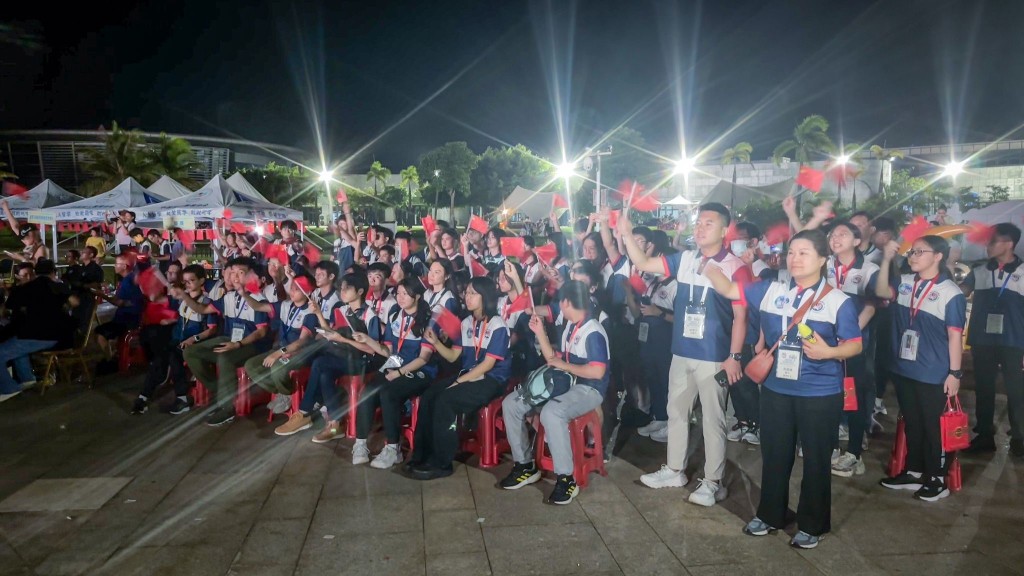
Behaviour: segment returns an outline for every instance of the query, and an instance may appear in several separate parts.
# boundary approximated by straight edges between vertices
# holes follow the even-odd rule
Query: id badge
[[[638,338],[639,342],[644,343],[648,342],[648,337],[650,325],[646,322],[640,322],[638,326]]]
[[[245,334],[244,327],[239,327],[237,326],[232,328],[231,337],[231,342],[240,342],[244,338]]]
[[[902,335],[900,347],[900,359],[911,361],[916,361],[917,357],[919,342],[919,335],[916,331],[907,329]]]
[[[684,338],[698,339],[699,340],[704,338],[706,311],[705,307],[701,306],[687,306],[685,311],[683,333]]]
[[[803,352],[801,344],[781,343],[777,350],[776,377],[787,380],[798,380],[800,375],[800,366]]]
[[[986,328],[986,333],[991,334],[1003,334],[1003,322],[1004,318],[1003,314],[994,314],[990,313],[987,315]]]

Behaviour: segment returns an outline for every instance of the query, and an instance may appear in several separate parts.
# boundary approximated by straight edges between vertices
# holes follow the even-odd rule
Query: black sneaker
[[[141,398],[137,398],[132,405],[131,414],[136,415],[140,415],[145,413],[148,409],[146,401]]]
[[[994,439],[993,435],[979,435],[970,441],[970,446],[964,451],[969,454],[975,454],[995,452],[997,448]]]
[[[508,490],[514,490],[536,482],[541,478],[540,472],[536,467],[533,461],[525,464],[516,463],[513,468],[510,474],[499,483],[501,487]]]
[[[1024,457],[1024,441],[1017,439],[1011,439],[1009,445],[1009,450],[1010,454],[1019,458]]]
[[[205,421],[208,426],[215,427],[230,423],[234,420],[235,416],[234,410],[227,410],[220,408],[216,408]]]
[[[948,496],[950,492],[941,478],[933,477],[914,493],[914,498],[929,502],[933,502],[939,500]]]
[[[570,503],[578,493],[579,489],[572,475],[558,475],[554,489],[549,497],[548,502],[557,505],[566,505]]]
[[[170,414],[175,415],[179,415],[190,411],[191,407],[191,403],[189,399],[176,398],[172,406],[169,411]]]
[[[908,472],[904,472],[897,476],[885,478],[879,482],[881,486],[891,489],[900,490],[920,490],[923,485],[920,474],[916,475]]]

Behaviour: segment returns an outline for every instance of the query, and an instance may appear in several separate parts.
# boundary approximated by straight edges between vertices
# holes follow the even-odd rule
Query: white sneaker
[[[402,462],[402,456],[396,444],[387,444],[381,452],[374,458],[370,464],[371,467],[377,469],[388,469],[397,464]]]
[[[882,398],[876,398],[874,405],[874,414],[878,414],[887,415],[887,409]]]
[[[797,453],[798,457],[803,458],[804,456],[802,446],[801,444],[798,444],[797,449]]]
[[[742,441],[752,445],[759,446],[760,444],[759,429],[756,427],[748,427],[742,437]]]
[[[843,454],[839,448],[835,448],[832,452],[830,460],[831,464],[835,465],[838,460],[840,459]]]
[[[742,438],[746,432],[747,428],[744,424],[738,422],[726,433],[726,440],[733,442],[739,442]]]
[[[652,440],[661,443],[667,443],[668,435],[667,426],[651,433],[649,437]]]
[[[357,439],[352,449],[352,465],[360,465],[369,462],[370,458],[370,454],[365,440],[361,440]]]
[[[653,420],[650,423],[644,426],[637,429],[637,433],[642,436],[649,436],[653,433],[660,430],[667,428],[667,421]]]
[[[849,428],[841,424],[838,431],[838,439],[841,441],[845,441],[849,439]]]
[[[291,407],[291,398],[289,395],[279,394],[274,394],[273,398],[268,404],[268,409],[274,414],[282,414],[287,412]]]
[[[720,502],[726,498],[728,493],[727,488],[716,481],[701,479],[699,485],[696,490],[691,493],[688,499],[691,503],[707,507],[713,506],[716,502]]]
[[[658,471],[651,473],[642,475],[640,479],[641,483],[651,488],[684,487],[688,480],[683,472],[673,470],[666,465],[663,465]]]
[[[879,434],[884,432],[884,428],[881,423],[877,420],[876,415],[872,415],[871,419],[870,434]]]
[[[850,477],[854,475],[862,475],[865,471],[865,466],[861,458],[855,456],[848,452],[843,454],[837,459],[833,460],[831,467],[831,471],[832,475],[843,477]]]

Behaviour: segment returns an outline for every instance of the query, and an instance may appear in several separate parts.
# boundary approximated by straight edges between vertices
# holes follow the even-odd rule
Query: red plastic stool
[[[603,458],[603,447],[601,435],[601,419],[598,409],[573,419],[569,424],[571,446],[574,460],[574,477],[578,485],[582,488],[587,486],[589,473],[596,471],[603,476],[607,476]],[[536,460],[538,468],[545,471],[553,471],[553,461],[545,443],[545,435],[543,426],[538,424],[536,443]],[[587,447],[586,432],[589,427],[594,447]]]
[[[310,367],[305,367],[299,370],[293,370],[289,372],[289,377],[294,387],[294,391],[290,396],[291,403],[289,410],[284,414],[289,417],[293,414],[299,411],[299,407],[307,385],[310,372]],[[272,422],[275,414],[268,410],[267,422]]]
[[[136,329],[125,333],[120,340],[118,348],[118,370],[123,373],[128,371],[134,366],[146,365],[146,360],[144,352],[140,345],[140,331]]]
[[[349,394],[348,411],[345,417],[346,421],[346,434],[348,438],[355,438],[357,433],[356,430],[356,409],[365,385],[364,375],[354,375],[342,376],[336,380],[337,385],[346,388]]]
[[[266,404],[270,399],[270,394],[259,387],[253,385],[244,369],[240,367],[236,370],[237,376],[237,392],[234,403],[236,416],[243,417],[248,416],[256,405],[261,404]]]
[[[463,451],[479,455],[479,466],[483,468],[490,468],[499,465],[501,454],[510,452],[510,448],[505,432],[504,422],[501,415],[503,395],[493,400],[478,411],[478,420],[476,432],[466,434],[460,446]]]
[[[408,446],[408,452],[410,457],[414,450],[416,425],[418,420],[418,413],[420,401],[420,396],[411,398],[411,414],[403,420],[402,427],[402,435]]]
[[[198,407],[204,407],[210,405],[210,393],[203,383],[197,380],[192,388],[191,388],[189,393],[193,402],[193,406]]]

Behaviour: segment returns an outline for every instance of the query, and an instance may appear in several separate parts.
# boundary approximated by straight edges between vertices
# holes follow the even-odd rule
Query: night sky
[[[363,171],[375,157],[396,171],[445,141],[465,140],[479,153],[489,145],[522,143],[552,159],[561,156],[555,109],[561,107],[570,157],[622,122],[644,134],[653,152],[677,158],[681,130],[690,151],[704,148],[749,114],[715,151],[745,139],[754,145],[754,158],[765,158],[803,116],[820,112],[832,122],[834,139],[902,145],[992,140],[1014,130],[1024,116],[1024,36],[1016,29],[1024,19],[1024,1],[856,0],[657,2],[643,1],[532,2],[516,0],[481,1],[281,3],[185,0],[181,2],[87,3],[74,15],[52,2],[18,2],[5,6],[4,22],[35,36],[42,46],[34,49],[1,33],[0,127],[90,129],[115,121],[145,130],[236,137],[317,149],[317,124],[330,160],[350,159],[349,170]]]

